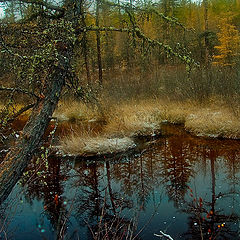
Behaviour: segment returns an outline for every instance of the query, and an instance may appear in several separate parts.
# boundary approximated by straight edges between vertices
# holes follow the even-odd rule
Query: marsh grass
[[[150,73],[132,72],[122,72],[118,74],[113,74],[108,76],[110,80],[106,82],[98,98],[102,111],[100,112],[98,107],[90,106],[78,102],[70,101],[62,102],[54,115],[61,119],[84,124],[94,121],[101,121],[103,124],[101,131],[94,135],[90,132],[85,132],[80,129],[75,131],[70,136],[62,137],[61,142],[62,146],[65,151],[79,154],[90,153],[92,154],[115,151],[109,139],[133,139],[138,136],[146,136],[159,134],[161,131],[161,123],[166,122],[177,124],[182,124],[186,130],[196,135],[211,137],[240,138],[240,110],[239,106],[240,100],[240,86],[238,76],[235,72],[221,69],[202,69],[193,71],[189,79],[183,66],[163,66],[155,69]],[[129,148],[123,140],[123,148],[116,146],[116,151]]]
[[[110,108],[109,115],[105,115],[104,124],[99,132],[83,130],[85,128],[75,128],[72,132],[61,139],[61,147],[64,152],[79,155],[87,155],[106,154],[114,152],[122,152],[134,147],[133,139],[140,136],[154,136],[161,133],[161,126],[163,122],[168,122],[174,124],[182,124],[186,130],[195,135],[209,137],[214,137],[231,138],[236,139],[240,138],[240,122],[238,116],[225,104],[219,101],[200,104],[193,101],[180,102],[166,101],[160,101],[155,99],[146,101],[129,101]]]
[[[139,136],[153,136],[157,134],[161,134],[161,123],[166,122],[184,125],[185,129],[195,135],[201,136],[212,137],[240,138],[240,123],[237,117],[232,110],[218,100],[212,100],[203,104],[199,104],[193,101],[180,102],[166,101],[161,101],[156,99],[141,101],[130,101],[116,105],[109,105],[109,113],[105,115],[104,124],[99,132],[83,127],[90,122],[77,123],[78,128],[73,128],[72,132],[61,139],[61,149],[66,153],[89,156],[90,155],[106,154],[116,152],[122,152],[135,147],[133,139]]]
[[[58,118],[60,122],[61,121],[66,121],[73,122],[80,121],[99,120],[99,121],[103,119],[102,113],[98,112],[97,106],[88,105],[76,100],[68,100],[64,101],[61,101],[58,105],[58,107],[54,113],[53,116]]]
[[[136,146],[133,140],[127,137],[119,138],[109,138],[105,136],[97,136],[93,137],[89,136],[82,136],[73,135],[66,137],[61,143],[61,148],[64,152],[65,153],[70,153],[75,155],[88,156],[102,155],[104,154],[117,153],[124,152],[128,150],[132,149]]]
[[[192,113],[187,116],[185,124],[185,129],[196,135],[200,136],[215,137],[227,138],[238,139],[240,138],[240,122],[238,117],[230,110],[226,108],[214,107],[208,107],[206,108],[199,109]]]
[[[139,135],[151,135],[157,132],[161,123],[162,119],[162,112],[161,107],[157,104],[155,100],[135,101],[133,100],[118,105],[112,110],[111,114],[107,119],[107,123],[104,129],[104,133],[111,136],[127,136],[131,137]]]
[[[108,105],[109,109],[108,114],[105,114],[104,125],[102,129],[98,133],[89,131],[82,131],[82,129],[76,129],[69,135],[64,136],[60,142],[61,148],[65,154],[66,153],[81,155],[98,155],[112,153],[123,152],[135,147],[135,144],[132,138],[140,135],[154,135],[160,128],[161,118],[159,109],[153,101],[141,102],[132,101],[127,103],[117,105]]]

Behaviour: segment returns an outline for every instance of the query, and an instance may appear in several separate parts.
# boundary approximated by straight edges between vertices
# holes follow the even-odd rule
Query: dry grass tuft
[[[159,131],[162,120],[161,116],[161,112],[156,101],[144,101],[140,102],[134,101],[133,101],[116,105],[112,104],[106,104],[104,108],[106,113],[105,116],[105,122],[106,124],[101,131],[94,135],[89,132],[78,130],[76,129],[70,137],[69,136],[62,138],[61,143],[62,152],[80,155],[88,155],[105,154],[115,152],[120,152],[125,151],[135,146],[133,140],[130,138],[139,135],[151,135],[155,134]],[[98,116],[98,113],[90,112],[91,116],[85,115],[84,119]],[[79,106],[78,111],[82,108]]]
[[[53,116],[58,118],[60,122],[61,121],[68,121],[73,122],[78,121],[95,120],[97,121],[102,120],[103,116],[102,115],[97,109],[96,107],[86,105],[86,104],[80,102],[72,101],[65,101],[60,103],[55,111]]]
[[[127,136],[131,137],[139,135],[151,135],[157,133],[160,127],[162,120],[162,114],[161,110],[156,102],[148,100],[146,101],[137,102],[133,101],[121,104],[113,111],[112,111],[107,120],[107,123],[104,129],[105,134],[112,136]]]
[[[212,108],[203,108],[198,110],[193,113],[188,115],[186,119],[185,125],[185,129],[196,135],[200,136],[217,137],[230,138],[235,139],[240,138],[240,123],[239,119],[231,110],[222,108],[216,108],[210,107]]]
[[[134,142],[134,141],[127,137],[121,138],[108,138],[103,136],[95,137],[89,137],[77,136],[73,135],[69,137],[67,137],[61,141],[61,149],[62,149],[64,153],[69,153],[77,155],[86,156],[103,155],[101,154],[117,153],[126,151],[131,149],[135,147],[136,146]]]
[[[83,131],[84,127],[79,128],[72,132],[71,136],[64,137],[61,141],[61,147],[65,153],[81,155],[87,155],[105,154],[115,152],[121,152],[133,147],[134,143],[132,139],[137,136],[145,136],[154,135],[160,133],[162,122],[169,122],[175,124],[184,124],[186,130],[198,136],[234,138],[240,138],[240,121],[233,110],[229,106],[225,105],[218,99],[211,98],[210,100],[200,104],[195,101],[163,101],[156,99],[150,99],[141,101],[133,100],[120,103],[111,103],[105,102],[103,108],[105,113],[104,116],[105,125],[103,125],[100,131],[90,132]],[[70,107],[65,107],[58,109],[59,113],[68,117],[72,114],[79,117],[80,122],[77,122],[78,125],[87,123],[86,119],[97,119],[101,116],[96,109],[87,109],[87,107],[77,103],[72,103]]]
[[[187,102],[189,101],[183,102],[173,102],[167,101],[169,102],[162,103],[163,112],[162,113],[162,117],[164,121],[175,124],[184,124],[188,115],[193,111],[194,107],[195,104],[192,102]]]

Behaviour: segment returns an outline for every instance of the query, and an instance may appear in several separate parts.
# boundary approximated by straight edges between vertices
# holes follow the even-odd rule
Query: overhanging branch
[[[2,34],[3,35],[1,30],[3,29],[0,29],[0,48],[3,48],[1,49],[0,49],[3,53],[3,51],[6,52],[11,55],[19,58],[22,60],[27,59],[28,57],[23,55],[23,56],[11,50],[5,43],[3,39],[3,38]]]
[[[0,0],[0,2],[4,3],[9,2],[14,2],[18,3],[16,2],[22,3],[33,4],[45,7],[48,9],[57,11],[62,12],[64,12],[65,11],[63,7],[61,7],[48,3],[44,1],[32,0]]]
[[[105,27],[89,26],[85,28],[81,28],[80,31],[84,32],[89,31],[113,31],[120,32],[135,33],[139,39],[141,39],[145,41],[152,47],[156,47],[156,46],[164,49],[164,51],[171,55],[176,57],[186,64],[189,65],[193,65],[198,67],[199,65],[195,60],[188,55],[183,55],[175,51],[168,45],[158,41],[159,40],[152,39],[148,37],[138,28],[131,29],[125,28]]]
[[[149,5],[145,7],[141,8],[142,7],[132,6],[131,4],[131,7],[128,3],[126,4],[120,4],[112,2],[110,2],[106,0],[101,0],[101,2],[108,5],[113,7],[117,7],[125,10],[126,11],[136,11],[148,13],[153,13],[157,15],[157,16],[161,18],[165,21],[178,26],[182,28],[186,31],[194,31],[194,29],[191,29],[187,28],[175,18],[173,17],[166,16],[162,13],[156,10],[153,6]]]

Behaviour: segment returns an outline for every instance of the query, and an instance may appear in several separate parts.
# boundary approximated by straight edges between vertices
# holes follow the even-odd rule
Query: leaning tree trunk
[[[6,199],[17,182],[22,175],[24,171],[31,159],[34,153],[38,147],[51,118],[59,99],[60,94],[65,82],[66,76],[69,69],[69,52],[65,49],[59,50],[59,57],[58,66],[53,66],[51,79],[49,79],[46,90],[43,95],[38,101],[32,111],[32,113],[20,136],[19,140],[15,144],[10,150],[0,165],[0,204]]]

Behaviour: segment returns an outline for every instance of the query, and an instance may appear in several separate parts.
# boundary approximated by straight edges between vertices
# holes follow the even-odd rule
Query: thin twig
[[[155,234],[153,235],[159,237],[161,237],[159,238],[165,237],[170,240],[174,240],[171,236],[167,234],[162,231],[160,231],[161,235]]]
[[[7,91],[14,92],[18,92],[28,95],[32,97],[34,97],[38,99],[40,98],[35,94],[33,92],[29,92],[28,90],[20,88],[12,88],[1,86],[0,87],[0,91]]]

